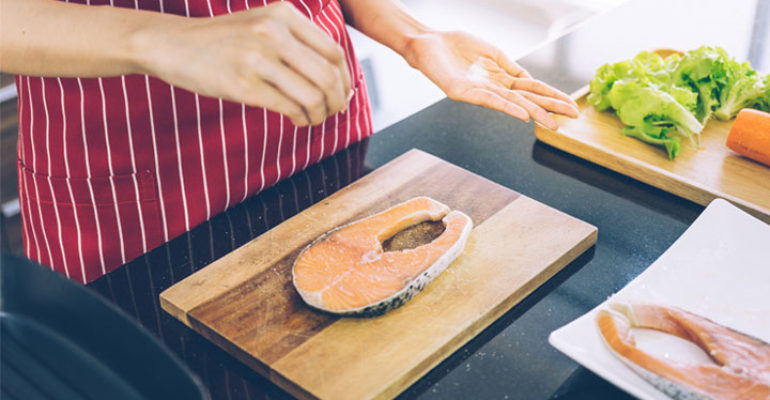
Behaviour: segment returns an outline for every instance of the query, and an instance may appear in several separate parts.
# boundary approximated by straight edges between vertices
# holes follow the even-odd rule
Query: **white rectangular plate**
[[[668,399],[668,397],[638,376],[611,353],[603,342],[596,327],[595,316],[598,309],[606,307],[608,302],[615,300],[641,301],[680,307],[713,320],[718,323],[770,342],[770,233],[770,226],[723,200],[713,201],[677,241],[646,270],[611,298],[577,319],[550,334],[549,343],[585,367],[629,393],[642,399]],[[643,330],[635,330],[638,346],[655,355],[685,361],[702,362],[706,356],[691,343],[666,335]]]

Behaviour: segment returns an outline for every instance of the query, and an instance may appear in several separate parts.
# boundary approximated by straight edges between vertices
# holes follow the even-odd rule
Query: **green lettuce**
[[[770,74],[764,76],[762,80],[764,85],[766,89],[763,95],[760,95],[753,99],[752,103],[748,108],[754,108],[763,111],[770,112]]]
[[[620,80],[631,78],[632,79],[644,79],[643,71],[635,71],[635,65],[630,61],[623,61],[613,64],[606,64],[599,68],[595,76],[589,83],[590,92],[588,96],[589,103],[593,105],[600,111],[604,111],[611,107],[611,104],[608,95],[614,83]]]
[[[648,85],[658,87],[672,87],[671,71],[677,57],[670,57],[666,59],[655,53],[643,51],[631,60],[623,61],[612,64],[606,64],[599,68],[595,76],[589,83],[590,90],[588,101],[602,112],[611,107],[608,95],[614,83],[618,81],[636,81]]]
[[[770,112],[770,75],[761,75],[746,62],[738,62],[728,56],[723,48],[703,46],[680,56],[676,54],[664,58],[655,53],[643,51],[632,59],[603,65],[597,71],[589,86],[588,102],[600,111],[613,110],[625,125],[623,133],[649,143],[665,147],[670,159],[675,158],[680,153],[682,137],[688,137],[693,143],[698,143],[703,127],[712,116],[724,121],[735,117],[740,109],[749,107]]]
[[[718,47],[704,46],[688,52],[678,62],[673,76],[674,84],[680,87],[689,87],[693,92],[698,94],[698,102],[696,110],[696,116],[702,123],[706,123],[720,104],[721,93],[728,83],[729,58],[724,50]]]
[[[764,77],[764,79],[746,64],[744,67],[736,70],[736,77],[732,77],[733,81],[722,93],[720,106],[715,110],[714,115],[716,118],[724,121],[729,120],[735,117],[741,109],[749,107],[756,108],[766,111],[770,111],[770,75]]]
[[[609,100],[621,120],[626,126],[623,130],[623,134],[628,135],[649,143],[664,146],[670,159],[676,158],[681,149],[681,137],[687,137],[691,139],[698,136],[703,127],[688,108],[666,91],[634,81],[616,81],[608,95]]]

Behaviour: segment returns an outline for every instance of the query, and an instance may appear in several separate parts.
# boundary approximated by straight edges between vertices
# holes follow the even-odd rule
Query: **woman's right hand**
[[[204,95],[266,108],[285,115],[297,126],[318,125],[328,116],[346,109],[352,89],[344,52],[333,40],[289,3],[276,2],[269,5],[242,12],[210,18],[179,18],[170,23],[139,31],[133,44],[138,47],[137,53],[143,55],[139,62],[143,72],[160,78],[176,86]]]

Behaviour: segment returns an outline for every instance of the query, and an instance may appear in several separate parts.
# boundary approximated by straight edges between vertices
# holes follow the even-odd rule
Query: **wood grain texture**
[[[732,121],[723,122],[714,120],[709,122],[702,133],[700,147],[683,139],[681,154],[675,160],[669,160],[663,148],[650,145],[633,138],[622,135],[623,123],[611,112],[599,112],[587,102],[587,86],[574,94],[581,112],[577,119],[562,119],[559,131],[553,131],[538,125],[535,129],[535,136],[545,143],[582,158],[702,205],[707,205],[715,198],[726,199],[761,219],[770,222],[770,168],[741,156],[727,148],[725,143]]]
[[[161,294],[163,308],[226,350],[294,395],[303,398],[356,399],[394,397],[597,241],[596,228],[423,152],[412,150],[182,281]],[[321,234],[338,226],[382,210],[417,195],[430,196],[469,215],[475,224],[465,251],[447,270],[404,306],[377,318],[343,318],[315,311],[305,305],[291,284],[291,266],[300,250]]]
[[[392,190],[403,185],[414,177],[413,169],[428,169],[439,164],[440,159],[420,156],[418,152],[408,152],[400,162],[394,161],[368,175],[291,218],[260,236],[161,293],[160,300],[162,308],[181,321],[188,325],[187,314],[192,308],[228,291],[250,278],[271,267],[278,261],[305,244],[308,236],[317,237],[334,227],[339,225],[382,201],[381,197],[368,195],[381,190]]]
[[[464,253],[420,294],[404,306],[376,319],[341,319],[308,340],[273,365],[275,372],[312,391],[317,397],[335,399],[392,398],[491,323],[596,241],[596,229],[525,197],[520,197],[474,229],[469,243]]]

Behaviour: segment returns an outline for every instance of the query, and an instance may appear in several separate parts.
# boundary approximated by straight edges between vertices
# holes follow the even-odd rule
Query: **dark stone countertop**
[[[216,217],[184,235],[92,283],[89,287],[117,304],[157,336],[201,377],[215,399],[256,399],[289,397],[286,393],[162,311],[157,300],[159,292],[375,168],[413,148],[419,148],[598,227],[598,243],[403,393],[402,398],[444,399],[455,398],[539,399],[544,398],[574,399],[623,398],[627,395],[558,352],[547,343],[549,333],[584,313],[632,280],[670,246],[704,208],[535,141],[532,123],[523,123],[496,112],[445,99],[296,175]],[[749,59],[757,70],[770,71],[769,38],[770,0],[692,0],[686,1],[634,0],[583,23],[570,33],[542,46],[518,61],[535,76],[568,93],[586,85],[599,65],[633,56],[638,50],[660,48],[692,49],[704,44],[724,46],[735,58]]]

